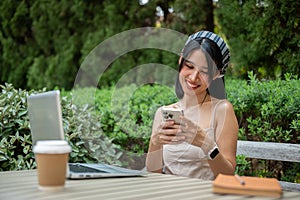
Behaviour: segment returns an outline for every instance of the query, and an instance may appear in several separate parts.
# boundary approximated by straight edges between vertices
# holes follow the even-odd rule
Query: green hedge
[[[244,140],[290,143],[299,144],[300,136],[300,82],[298,77],[287,74],[285,76],[285,80],[259,81],[251,71],[249,74],[249,81],[235,80],[228,81],[226,86],[229,100],[233,103],[234,107],[239,123],[239,139]],[[296,163],[251,159],[247,159],[242,156],[238,156],[237,163],[237,173],[241,174],[268,177],[275,177],[281,180],[292,182],[300,182],[300,164]]]
[[[227,88],[228,98],[234,106],[234,108],[240,124],[240,139],[253,140],[257,141],[280,142],[299,143],[300,137],[299,130],[300,132],[300,82],[297,76],[293,76],[289,74],[285,74],[285,80],[261,81],[257,80],[255,75],[251,72],[249,74],[249,81],[233,80],[228,81]]]
[[[138,87],[134,85],[124,86],[120,88],[110,87],[97,90],[91,88],[79,89],[70,92],[62,90],[62,101],[64,124],[66,136],[73,146],[71,161],[85,161],[92,162],[104,160],[110,162],[126,161],[128,165],[133,165],[135,161],[132,157],[143,157],[147,151],[153,117],[157,108],[162,105],[171,103],[177,100],[173,88],[154,84],[149,84]],[[226,79],[227,98],[233,103],[240,127],[239,132],[239,139],[246,140],[299,143],[300,135],[300,106],[300,81],[298,77],[286,74],[284,80],[257,80],[254,74],[249,72],[249,80]],[[32,153],[25,98],[30,92],[15,89],[10,85],[3,86],[0,101],[1,124],[0,163],[1,170],[11,170],[31,168],[35,167]],[[239,156],[237,160],[237,173],[251,175],[275,177],[293,182],[300,182],[300,165],[295,163],[268,161],[255,161]],[[98,138],[102,138],[88,147],[93,147],[92,153],[86,149],[88,142],[83,138]],[[110,154],[103,157],[103,152],[107,152],[108,147],[112,149]],[[22,96],[22,98],[13,97],[8,92]],[[71,102],[70,97],[76,97],[76,104]],[[97,131],[83,131],[93,129]],[[105,140],[106,144],[99,143]],[[95,93],[90,97],[89,93]]]

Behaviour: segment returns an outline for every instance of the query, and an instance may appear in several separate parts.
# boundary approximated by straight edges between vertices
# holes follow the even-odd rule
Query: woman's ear
[[[180,64],[183,58],[182,59],[182,55],[181,53],[178,61],[178,64]]]
[[[222,78],[224,75],[220,73],[219,69],[215,75],[214,74],[213,80],[215,80],[219,78]]]

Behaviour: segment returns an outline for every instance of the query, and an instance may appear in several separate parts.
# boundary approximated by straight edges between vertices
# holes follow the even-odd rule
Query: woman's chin
[[[191,87],[187,86],[184,88],[184,92],[186,95],[193,96],[198,95],[204,92],[206,92],[206,88],[204,88],[200,86],[196,87]]]
[[[188,89],[186,88],[184,92],[186,95],[190,96],[194,96],[198,93],[200,93],[196,90],[198,89]]]

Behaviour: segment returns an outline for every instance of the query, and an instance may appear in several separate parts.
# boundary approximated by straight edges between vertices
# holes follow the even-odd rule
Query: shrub
[[[241,128],[243,128],[243,135],[239,136],[249,140],[275,142],[280,142],[299,143],[300,137],[299,133],[300,93],[300,82],[297,76],[293,76],[289,74],[285,75],[285,80],[280,80],[266,81],[268,80],[259,81],[251,71],[249,74],[249,81],[236,80],[228,81],[227,87],[228,99],[232,102]]]
[[[293,143],[298,144],[300,139],[299,129],[300,125],[299,115],[300,111],[300,82],[297,76],[293,76],[290,74],[285,74],[285,80],[277,80],[269,81],[265,80],[259,81],[251,71],[249,74],[249,81],[239,80],[230,80],[226,86],[227,87],[228,99],[233,103],[240,127],[239,134],[239,139],[257,141],[274,142]],[[237,169],[238,173],[249,175],[275,177],[279,179],[294,182],[299,182],[299,173],[295,173],[300,167],[300,163],[294,163],[274,161],[251,159],[251,167],[247,166],[249,165],[244,158],[237,157],[237,162],[238,166]],[[245,171],[239,169],[245,169]]]
[[[1,85],[2,90],[0,94],[0,133],[1,137],[0,146],[0,171],[9,170],[13,170],[32,169],[36,167],[34,156],[32,149],[32,145],[29,120],[27,113],[27,104],[26,100],[28,95],[45,91],[47,90],[33,91],[17,90],[10,84]],[[118,147],[111,142],[111,140],[104,136],[101,130],[101,126],[96,116],[91,113],[87,106],[78,107],[73,105],[70,98],[65,97],[61,98],[64,130],[66,138],[72,147],[72,151],[70,155],[70,162],[106,162],[112,164],[120,164],[119,159],[121,152]],[[94,137],[98,137],[96,141]]]
[[[2,90],[0,97],[0,131],[1,135],[0,148],[0,170],[8,170],[27,169],[31,169],[35,167],[34,156],[32,152],[30,130],[28,120],[26,104],[26,97],[30,94],[27,91],[17,90],[12,87],[12,85],[6,84],[5,86],[1,86]]]
[[[240,175],[246,175],[245,171],[246,172],[249,171],[251,168],[251,162],[243,155],[238,155],[236,159],[236,166],[235,173],[239,174]]]

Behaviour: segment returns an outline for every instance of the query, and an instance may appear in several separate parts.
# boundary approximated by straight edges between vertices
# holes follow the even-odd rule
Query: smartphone
[[[178,108],[167,107],[163,107],[161,113],[162,111],[162,116],[164,121],[173,120],[174,120],[175,124],[180,124],[181,121],[180,116],[183,115],[183,110]]]

